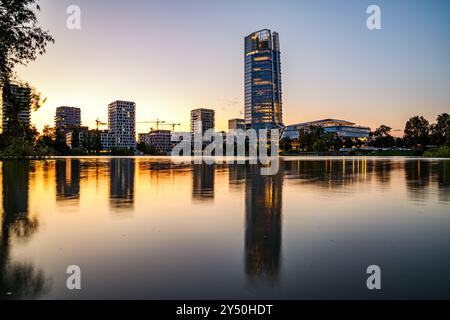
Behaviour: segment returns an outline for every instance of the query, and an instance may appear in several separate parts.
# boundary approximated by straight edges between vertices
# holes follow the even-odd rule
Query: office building
[[[207,130],[214,129],[215,127],[215,111],[210,109],[196,109],[191,111],[191,132],[195,134],[199,134],[204,135],[204,134]]]
[[[246,130],[245,119],[232,119],[228,121],[228,129],[230,132],[234,132],[237,130]]]
[[[116,101],[108,105],[108,125],[110,134],[112,134],[112,148],[123,148],[135,150],[136,148],[136,105],[134,102],[124,101]]]
[[[283,134],[283,137],[287,137],[292,140],[299,139],[299,130],[309,130],[311,126],[319,126],[323,128],[326,133],[336,133],[340,138],[345,139],[345,138],[362,139],[369,137],[371,130],[369,127],[362,126],[358,126],[354,123],[349,121],[344,120],[330,119],[324,119],[320,120],[296,124],[287,126]]]
[[[59,107],[56,109],[55,122],[55,127],[58,129],[63,130],[67,130],[76,127],[80,127],[81,125],[81,112],[80,108],[78,108],[62,106],[63,107]]]
[[[6,96],[6,92],[2,90],[2,124],[3,132],[8,131],[8,124],[13,120],[10,117],[12,108],[19,108],[18,117],[18,122],[26,128],[29,128],[31,123],[31,89],[28,87],[11,84],[10,87],[11,96]]]
[[[278,33],[265,29],[253,33],[245,38],[245,120],[247,129],[251,128],[255,130],[281,128],[283,125],[282,96],[281,70],[279,36]]]

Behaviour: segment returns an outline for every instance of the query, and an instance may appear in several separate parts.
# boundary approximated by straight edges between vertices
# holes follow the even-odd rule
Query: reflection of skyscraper
[[[79,199],[80,187],[80,160],[64,159],[66,160],[56,160],[56,178],[57,200],[74,199]]]
[[[246,177],[247,170],[246,169],[246,165],[244,164],[238,164],[234,165],[230,165],[228,169],[229,177],[229,185],[230,189],[240,190],[240,189],[244,184]]]
[[[110,198],[112,207],[120,209],[122,208],[126,209],[132,207],[134,202],[134,189],[135,167],[135,159],[111,159],[110,166]]]
[[[282,212],[282,174],[283,170],[280,167],[280,173],[274,176],[260,176],[260,168],[252,165],[250,169],[251,175],[247,181],[246,188],[246,233],[245,237],[246,265],[247,274],[253,279],[259,279],[266,276],[270,279],[274,279],[278,276],[280,265],[282,222],[281,218]]]
[[[215,173],[215,169],[214,165],[200,164],[202,165],[194,165],[193,170],[193,199],[198,200],[210,200],[214,199],[214,187]]]
[[[245,38],[245,119],[247,128],[260,129],[268,129],[277,128],[283,125],[282,112],[281,68],[279,38],[278,33],[265,29],[253,33]]]

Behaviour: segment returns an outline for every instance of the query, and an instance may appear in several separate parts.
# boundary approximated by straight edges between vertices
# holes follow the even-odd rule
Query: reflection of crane
[[[181,124],[179,123],[172,123],[168,124],[162,124],[165,126],[171,126],[172,128],[172,132],[176,132],[175,131],[176,126],[181,126]]]
[[[97,118],[96,122],[96,127],[98,132],[99,131],[99,127],[101,126],[105,126],[108,124],[101,121]]]
[[[161,124],[165,124],[165,121],[161,121],[158,119],[155,121],[150,121],[138,122],[136,123],[143,124],[156,124],[157,131],[158,129],[159,131],[159,127]]]

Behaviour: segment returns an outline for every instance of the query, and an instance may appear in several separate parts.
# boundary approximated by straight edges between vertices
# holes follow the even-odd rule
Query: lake
[[[2,204],[0,262],[0,299],[354,299],[450,299],[450,161],[400,158],[288,158],[281,162],[279,174],[272,176],[261,176],[257,165],[186,165],[172,163],[170,158],[66,158],[44,161],[0,161]],[[68,291],[66,268],[74,264],[81,268],[81,290]],[[381,290],[367,290],[367,267],[375,264],[381,268]]]

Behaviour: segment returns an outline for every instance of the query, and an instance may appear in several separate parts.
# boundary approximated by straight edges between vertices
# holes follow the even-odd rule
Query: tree
[[[284,151],[288,151],[292,149],[292,140],[288,137],[283,137],[281,140],[280,146],[281,146]]]
[[[0,0],[0,86],[2,93],[3,105],[9,106],[3,110],[4,116],[7,120],[7,125],[2,136],[2,146],[7,154],[7,149],[13,152],[16,150],[25,156],[27,151],[34,150],[35,136],[35,129],[27,127],[19,121],[19,112],[25,108],[31,107],[32,110],[37,110],[45,101],[41,101],[41,95],[32,88],[26,83],[21,83],[13,74],[13,68],[18,64],[26,65],[29,61],[34,61],[38,56],[43,54],[48,43],[52,43],[55,41],[48,32],[42,29],[37,20],[35,10],[40,10],[36,0]],[[16,87],[15,84],[22,88],[29,89],[29,99],[19,99],[15,93]],[[24,146],[20,151],[17,147],[23,142],[31,145]],[[23,102],[29,100],[30,106]],[[20,141],[14,141],[19,138]]]
[[[414,147],[418,149],[424,149],[427,144],[428,144],[429,140],[429,136],[430,126],[428,121],[424,117],[420,116],[415,116],[410,118],[405,127],[404,134],[404,141],[406,145],[410,147]]]
[[[385,137],[390,136],[390,132],[392,131],[392,128],[388,126],[384,125],[382,125],[374,131],[373,135],[375,138],[380,137]]]
[[[0,0],[0,75],[2,84],[11,80],[11,76],[14,66],[18,64],[26,64],[36,59],[38,55],[45,54],[47,43],[53,43],[54,40],[48,31],[42,29],[37,20],[35,10],[40,11],[39,5],[37,4],[38,0]]]
[[[437,116],[436,123],[431,126],[430,130],[431,132],[430,136],[430,140],[431,144],[440,145],[442,145],[446,143],[448,133],[450,130],[450,115],[446,113],[444,113]]]
[[[317,140],[322,138],[325,134],[324,128],[320,126],[316,126],[312,125],[307,129],[300,129],[299,132],[299,144],[301,149],[305,151],[316,151],[317,147],[317,145],[314,149],[314,145]]]
[[[369,144],[370,145],[379,148],[386,148],[391,147],[395,145],[395,138],[390,134],[392,130],[392,128],[388,126],[384,125],[382,125],[374,131],[371,135],[371,140]]]
[[[354,144],[353,145],[353,140],[350,138],[345,138],[343,143],[345,148],[352,148]]]
[[[147,155],[158,155],[159,153],[158,151],[153,145],[145,143],[146,142],[140,142],[137,146],[137,150]]]

